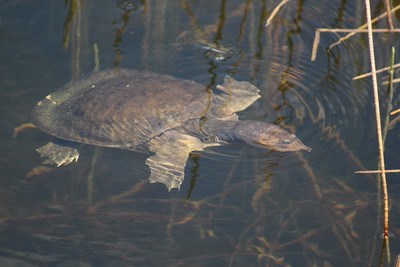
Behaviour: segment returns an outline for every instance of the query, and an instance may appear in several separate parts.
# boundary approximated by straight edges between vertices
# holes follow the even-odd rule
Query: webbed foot
[[[149,178],[150,183],[159,182],[165,184],[169,191],[174,188],[180,189],[180,186],[184,179],[184,172],[187,160],[191,151],[198,151],[210,145],[205,144],[195,137],[176,131],[171,130],[150,141],[150,150],[156,154],[151,156],[146,160],[146,164],[150,167],[151,174]]]
[[[41,157],[42,158],[46,158],[43,164],[56,164],[58,168],[60,166],[67,165],[73,162],[74,160],[77,161],[79,157],[79,153],[78,150],[72,147],[64,146],[56,144],[50,142],[45,145],[35,150],[40,153]]]

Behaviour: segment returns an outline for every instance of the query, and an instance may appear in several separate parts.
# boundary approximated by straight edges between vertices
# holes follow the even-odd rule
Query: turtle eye
[[[282,140],[283,139],[280,140],[281,144],[288,145],[290,144],[290,140],[288,139],[284,139]]]

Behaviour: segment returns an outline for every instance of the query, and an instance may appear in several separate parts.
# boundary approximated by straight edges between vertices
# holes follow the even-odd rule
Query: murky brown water
[[[337,40],[338,34],[322,33],[316,61],[310,61],[315,28],[356,28],[364,22],[364,1],[289,1],[268,27],[264,27],[265,21],[279,1],[94,1],[43,1],[1,0],[0,5],[0,150],[0,261],[9,266],[377,266],[380,257],[382,225],[380,198],[375,176],[353,174],[360,169],[376,169],[378,156],[375,130],[371,83],[369,79],[353,81],[353,77],[370,70],[366,35],[360,34],[327,52],[325,48]],[[241,118],[272,122],[293,130],[304,143],[313,148],[312,152],[278,153],[240,145],[211,148],[203,152],[194,152],[188,160],[185,179],[180,191],[168,192],[162,184],[148,184],[149,171],[145,163],[145,155],[121,150],[82,146],[78,163],[58,169],[38,169],[41,160],[35,149],[47,143],[52,137],[35,129],[27,129],[12,139],[14,128],[31,120],[30,111],[39,100],[64,84],[96,69],[96,63],[101,70],[117,67],[144,69],[196,81],[212,88],[228,74],[239,80],[247,80],[260,87],[262,98],[241,114]],[[400,42],[397,34],[375,34],[378,68],[389,63],[391,45]],[[391,203],[391,230],[396,237],[400,234],[398,193],[400,188],[396,175],[390,175],[388,180]],[[398,125],[388,131],[386,143],[387,168],[398,168]],[[392,259],[400,252],[399,241],[395,238],[391,240]],[[382,1],[372,1],[375,16],[385,11]],[[382,87],[382,111],[386,109],[386,87]],[[399,107],[399,98],[395,92],[393,105]],[[383,20],[375,27],[387,27]],[[181,39],[184,32],[190,33]]]

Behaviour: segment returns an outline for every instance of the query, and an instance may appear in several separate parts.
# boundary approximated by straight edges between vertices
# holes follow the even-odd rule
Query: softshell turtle
[[[213,93],[208,91],[205,86],[192,81],[181,79],[166,75],[162,75],[147,71],[120,69],[96,72],[84,79],[67,84],[61,89],[49,95],[38,103],[33,111],[34,124],[40,129],[58,138],[75,142],[107,147],[112,147],[149,153],[146,163],[150,168],[151,174],[149,178],[151,183],[160,182],[166,185],[168,189],[179,188],[184,178],[184,170],[189,153],[193,151],[234,142],[242,142],[254,146],[280,151],[312,150],[300,141],[297,137],[278,126],[258,121],[247,120],[239,121],[236,112],[245,109],[260,97],[258,88],[247,82],[239,82],[226,75],[223,85],[218,85]],[[45,158],[44,164],[66,165],[78,159],[79,153],[76,147],[63,143],[50,143],[36,150]]]

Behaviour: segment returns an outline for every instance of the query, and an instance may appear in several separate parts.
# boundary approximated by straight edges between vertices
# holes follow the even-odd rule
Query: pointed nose
[[[300,149],[305,150],[308,152],[311,152],[312,149],[310,147],[303,145],[304,146]]]
[[[304,150],[308,152],[310,152],[312,149],[309,147],[303,144],[304,143],[299,140],[299,139],[295,138],[297,139],[296,146],[297,150]]]

